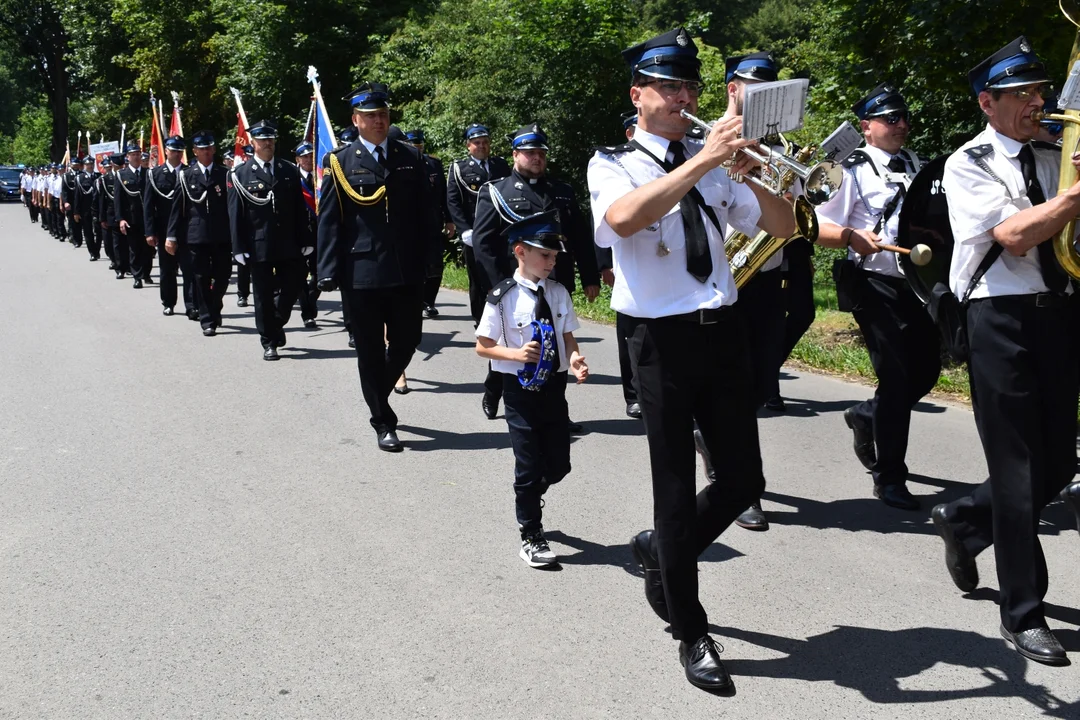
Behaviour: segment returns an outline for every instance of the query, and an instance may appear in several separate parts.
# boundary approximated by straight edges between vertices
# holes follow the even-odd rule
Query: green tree
[[[11,143],[12,160],[16,163],[31,165],[38,165],[49,160],[53,121],[52,114],[44,103],[26,105],[18,120],[19,128]],[[62,158],[57,156],[56,161]]]

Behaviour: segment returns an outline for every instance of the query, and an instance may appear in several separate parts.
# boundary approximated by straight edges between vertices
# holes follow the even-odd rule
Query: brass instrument
[[[1077,183],[1077,171],[1070,159],[1080,145],[1080,110],[1066,110],[1060,114],[1048,114],[1038,111],[1032,114],[1032,119],[1036,122],[1047,120],[1064,123],[1058,193],[1063,192]],[[1080,255],[1074,245],[1076,219],[1071,219],[1052,242],[1056,259],[1063,270],[1074,279],[1080,280]],[[1068,20],[1080,29],[1080,0],[1059,0],[1059,7]],[[1080,59],[1080,30],[1078,30],[1068,63],[1069,69]]]

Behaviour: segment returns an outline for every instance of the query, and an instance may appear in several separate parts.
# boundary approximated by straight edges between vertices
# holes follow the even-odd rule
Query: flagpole
[[[123,123],[120,138],[119,144],[120,148],[120,152],[123,153],[124,151],[124,142],[126,130],[126,123]]]
[[[229,87],[234,96],[237,106],[239,114],[244,126],[244,133],[247,144],[251,144],[252,142],[249,130],[250,125],[243,107],[241,101],[240,91],[233,87]]]

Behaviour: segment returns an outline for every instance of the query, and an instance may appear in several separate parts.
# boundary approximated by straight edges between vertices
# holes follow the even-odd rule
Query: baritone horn
[[[828,160],[824,160],[812,166],[806,164],[785,154],[775,153],[768,147],[760,143],[755,147],[748,147],[738,150],[761,164],[761,177],[729,173],[732,179],[738,182],[749,180],[774,195],[782,196],[797,177],[803,181],[804,195],[812,205],[820,205],[827,201],[838,191],[843,179],[843,171],[839,165]],[[712,129],[712,124],[704,121],[683,109],[680,114],[703,129],[707,135]]]

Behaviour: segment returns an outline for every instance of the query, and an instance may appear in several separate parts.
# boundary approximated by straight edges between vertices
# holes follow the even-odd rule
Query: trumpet
[[[793,181],[793,176],[802,180],[804,193],[808,201],[815,206],[825,203],[838,191],[843,180],[843,169],[837,164],[828,160],[824,160],[812,166],[807,165],[787,155],[777,153],[763,143],[758,143],[756,148],[748,147],[738,150],[759,163],[762,169],[761,177],[733,173],[729,168],[729,175],[735,182],[751,181],[773,195],[782,196]],[[680,114],[703,129],[707,135],[712,130],[713,124],[704,121],[683,109]]]

